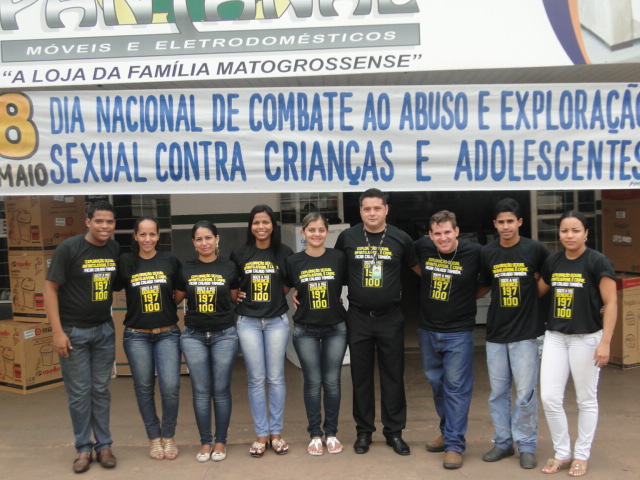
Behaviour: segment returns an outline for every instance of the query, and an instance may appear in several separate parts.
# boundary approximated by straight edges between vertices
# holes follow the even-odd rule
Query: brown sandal
[[[577,460],[577,459],[572,462],[568,475],[572,477],[581,477],[587,473],[587,460]]]
[[[570,468],[572,461],[571,459],[564,461],[559,460],[555,458],[551,458],[547,460],[546,465],[542,468],[542,472],[546,474],[553,474],[557,473],[561,470]]]

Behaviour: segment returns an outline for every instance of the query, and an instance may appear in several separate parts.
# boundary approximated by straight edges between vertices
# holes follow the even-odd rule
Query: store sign
[[[580,31],[575,0],[284,0],[0,0],[0,88],[13,88],[191,80],[208,80],[354,74],[361,73],[568,65],[587,63],[580,41]]]
[[[0,96],[0,187],[3,194],[186,193],[235,192],[358,191],[375,185],[386,190],[492,190],[615,189],[640,187],[640,89],[637,84],[540,85],[447,86],[423,88],[412,86],[308,89],[148,90],[7,93]]]

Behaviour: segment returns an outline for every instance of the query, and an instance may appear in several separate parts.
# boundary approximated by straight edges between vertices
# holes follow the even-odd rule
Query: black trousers
[[[406,424],[406,401],[404,385],[404,318],[399,307],[379,316],[371,316],[353,307],[348,310],[347,321],[351,372],[353,387],[353,415],[358,433],[369,433],[375,431],[375,410],[374,367],[377,353],[381,392],[381,415],[384,436],[401,433]]]

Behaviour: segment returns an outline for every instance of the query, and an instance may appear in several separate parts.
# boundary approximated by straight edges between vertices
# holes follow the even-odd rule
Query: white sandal
[[[330,454],[337,454],[342,452],[343,450],[343,446],[337,438],[338,437],[332,436],[328,436],[326,440],[327,449]]]
[[[311,439],[311,441],[308,446],[308,453],[313,456],[319,456],[323,455],[323,446],[322,441],[320,437],[315,437]]]
[[[212,454],[212,449],[211,445],[202,445],[200,452],[196,455],[196,458],[198,462],[205,462],[209,460],[211,458]],[[208,452],[204,452],[202,451],[205,447],[209,447],[210,451]]]
[[[211,456],[211,460],[215,462],[217,462],[222,461],[226,459],[226,446],[225,446],[223,451],[221,452],[215,451],[215,445],[212,451]]]

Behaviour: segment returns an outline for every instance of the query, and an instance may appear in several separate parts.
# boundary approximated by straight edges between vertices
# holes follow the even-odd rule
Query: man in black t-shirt
[[[494,447],[483,456],[483,461],[492,462],[514,455],[514,442],[518,447],[521,468],[534,469],[538,463],[535,456],[538,427],[538,377],[540,365],[540,347],[544,330],[544,322],[539,310],[537,279],[549,252],[540,242],[519,236],[519,229],[523,222],[519,205],[515,200],[507,198],[498,202],[495,207],[494,225],[499,233],[499,240],[484,246],[481,251],[481,295],[491,290],[491,300],[487,317],[486,353],[491,390],[489,406],[495,431],[493,439]],[[511,397],[512,383],[516,387],[516,400],[512,406]]]
[[[56,248],[46,279],[44,291],[46,312],[53,331],[53,345],[61,360],[61,366],[73,428],[77,453],[73,466],[74,473],[82,473],[88,470],[95,450],[98,462],[105,468],[116,467],[116,459],[111,450],[112,440],[109,428],[110,408],[110,394],[108,389],[115,357],[115,332],[111,314],[112,292],[117,270],[119,246],[111,237],[115,228],[115,215],[113,206],[107,202],[99,201],[89,206],[86,219],[87,233],[67,239]],[[92,432],[95,440],[91,439]]]
[[[383,432],[387,443],[399,455],[410,455],[410,449],[401,437],[406,421],[406,402],[403,377],[404,373],[404,319],[400,309],[401,285],[400,276],[402,268],[412,268],[419,274],[419,267],[412,240],[406,233],[386,223],[388,207],[385,195],[379,189],[369,189],[360,196],[360,213],[363,222],[342,232],[338,237],[335,248],[344,252],[347,258],[349,307],[347,315],[348,336],[353,387],[353,415],[356,422],[357,439],[353,447],[356,453],[362,454],[368,451],[375,428],[374,366],[377,352],[380,379]]]
[[[430,220],[429,236],[421,237],[415,244],[421,268],[421,315],[418,336],[422,357],[424,372],[432,388],[435,406],[440,420],[440,436],[426,445],[427,450],[433,452],[445,452],[443,466],[448,469],[460,468],[463,463],[462,453],[466,450],[466,435],[473,383],[473,331],[477,309],[476,300],[477,281],[480,268],[480,244],[458,239],[459,231],[455,214],[445,210],[433,215]]]

